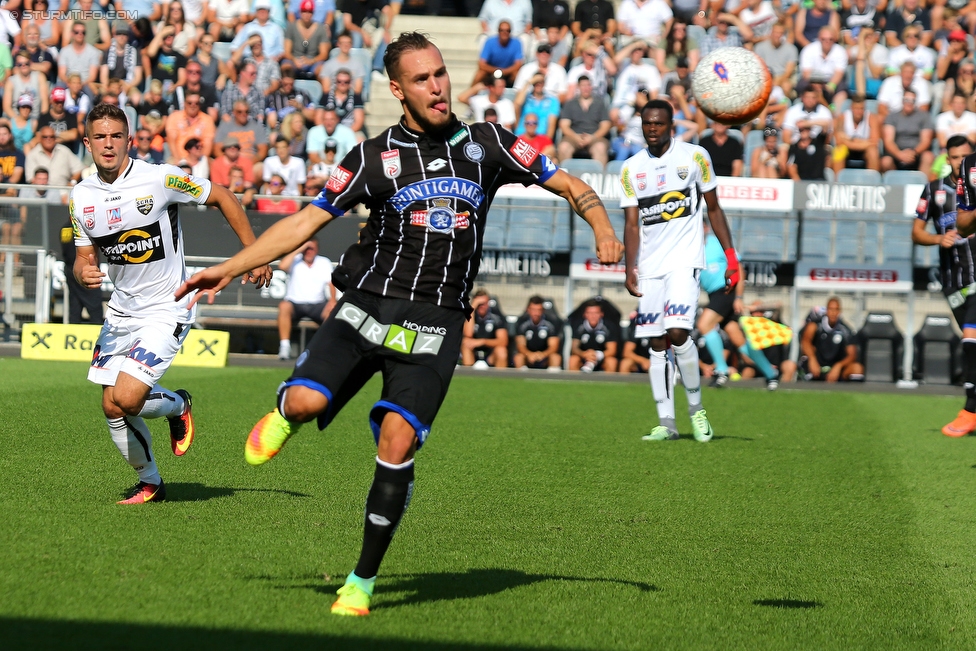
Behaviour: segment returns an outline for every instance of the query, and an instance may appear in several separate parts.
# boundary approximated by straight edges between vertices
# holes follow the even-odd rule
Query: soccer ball
[[[711,52],[699,62],[692,75],[692,88],[697,104],[706,115],[715,121],[734,126],[746,123],[757,117],[766,106],[772,89],[772,77],[765,63],[755,53],[740,47],[724,47]]]

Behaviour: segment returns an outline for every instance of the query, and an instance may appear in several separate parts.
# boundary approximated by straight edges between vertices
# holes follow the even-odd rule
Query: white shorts
[[[163,319],[140,319],[132,317],[119,317],[110,311],[104,323],[94,349],[88,380],[102,386],[115,386],[118,374],[123,372],[134,377],[151,387],[160,380],[178,353],[191,325]]]
[[[668,329],[693,330],[700,293],[699,280],[700,270],[689,268],[675,270],[663,276],[639,279],[639,288],[642,295],[639,301],[635,332],[635,337],[662,337]]]

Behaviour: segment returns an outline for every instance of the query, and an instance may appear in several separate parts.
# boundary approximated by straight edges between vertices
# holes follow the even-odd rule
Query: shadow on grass
[[[817,601],[810,601],[787,599],[763,599],[753,601],[753,605],[785,609],[810,609],[823,607],[823,604]]]
[[[180,626],[107,622],[66,621],[44,619],[0,618],[0,638],[6,651],[47,649],[96,650],[125,650],[137,648],[141,651],[168,651],[174,649],[204,649],[211,651],[230,649],[237,651],[280,649],[296,650],[371,649],[386,651],[410,651],[416,649],[431,651],[526,651],[554,651],[554,647],[466,644],[370,637],[368,627],[360,628],[366,635],[358,636],[329,633],[318,634],[257,631]]]
[[[652,584],[619,579],[578,577],[549,574],[532,574],[517,570],[494,568],[490,569],[471,569],[458,573],[397,574],[382,575],[376,602],[372,610],[379,610],[407,605],[475,598],[493,595],[512,589],[541,582],[562,581],[615,584],[645,592],[656,592],[661,590]],[[280,589],[310,589],[333,598],[339,584],[315,583],[306,582],[301,584],[275,586]],[[277,578],[265,575],[248,578],[278,582]],[[382,594],[391,594],[408,593],[404,596],[390,599],[382,598]]]
[[[276,493],[297,498],[311,497],[311,495],[299,492],[280,489],[254,488],[242,488],[211,486],[198,483],[166,483],[167,501],[172,502],[197,502],[226,497],[230,497],[239,492],[261,492]]]

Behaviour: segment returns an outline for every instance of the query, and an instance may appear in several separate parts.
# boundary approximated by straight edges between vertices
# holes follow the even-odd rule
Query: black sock
[[[966,403],[964,409],[970,412],[976,412],[976,340],[966,339],[962,341],[963,357],[963,373],[964,385],[966,393]]]
[[[363,543],[360,557],[354,573],[359,577],[366,579],[375,577],[397,527],[409,503],[413,491],[414,467],[412,462],[407,467],[391,468],[382,464],[378,460],[373,482],[367,498]]]

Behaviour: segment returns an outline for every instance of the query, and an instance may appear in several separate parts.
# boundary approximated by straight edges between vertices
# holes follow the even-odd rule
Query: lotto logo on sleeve
[[[530,167],[537,157],[539,152],[531,145],[527,142],[519,138],[513,145],[510,150],[513,156],[518,160],[526,167]]]
[[[337,193],[342,192],[348,184],[352,177],[352,173],[339,165],[331,174],[328,182],[325,186],[327,190]]]

